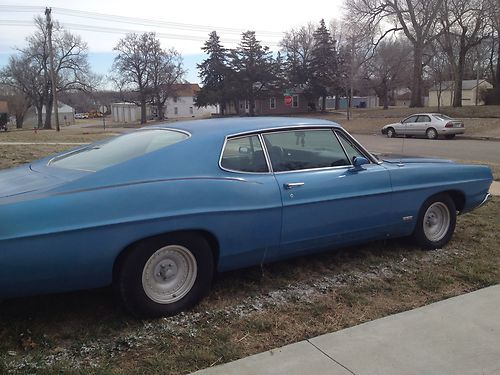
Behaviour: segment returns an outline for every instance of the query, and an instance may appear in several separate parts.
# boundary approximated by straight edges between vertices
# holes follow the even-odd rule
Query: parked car
[[[465,134],[464,122],[460,121],[439,113],[423,113],[411,115],[400,122],[386,125],[382,128],[381,132],[391,138],[401,135],[406,136],[424,136],[430,139],[436,139],[440,136],[443,136],[447,139],[452,139],[458,134]]]
[[[209,290],[214,272],[230,270],[373,240],[409,236],[426,249],[442,247],[450,240],[455,228],[456,214],[469,212],[486,201],[493,174],[488,166],[456,164],[450,161],[431,159],[378,160],[336,123],[315,119],[260,117],[237,119],[214,119],[171,123],[149,127],[0,172],[0,294],[3,298],[114,285],[126,307],[136,316],[158,316],[175,314],[196,304]]]
[[[86,118],[84,113],[75,113],[75,114],[74,118],[77,119],[84,119]]]

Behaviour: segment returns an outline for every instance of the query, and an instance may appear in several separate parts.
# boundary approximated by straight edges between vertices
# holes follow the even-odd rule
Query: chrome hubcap
[[[197,264],[194,255],[185,247],[178,245],[168,245],[158,250],[149,258],[144,267],[142,277],[142,284],[144,291],[149,298],[157,303],[166,304],[172,303],[177,301],[184,297],[191,289],[196,279],[197,273]]]
[[[447,206],[441,202],[435,202],[430,206],[425,213],[424,218],[424,233],[427,239],[434,242],[442,240],[445,237],[450,225],[450,213]]]

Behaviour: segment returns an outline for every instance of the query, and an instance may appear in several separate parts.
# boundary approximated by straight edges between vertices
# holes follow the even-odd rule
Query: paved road
[[[398,138],[390,138],[380,135],[370,135],[352,134],[355,138],[369,150],[376,153],[389,153],[401,155],[416,156],[435,157],[453,159],[465,161],[480,161],[488,163],[500,164],[500,142],[496,141],[474,140],[465,139],[443,140],[433,140],[409,138],[410,139]]]

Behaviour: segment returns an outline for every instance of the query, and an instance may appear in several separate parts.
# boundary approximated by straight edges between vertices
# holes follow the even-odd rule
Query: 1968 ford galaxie
[[[200,120],[153,126],[37,161],[24,166],[0,172],[0,298],[100,287],[113,284],[127,308],[136,316],[159,316],[177,313],[194,305],[208,292],[214,272],[224,271],[371,240],[410,236],[425,249],[445,246],[454,232],[457,212],[464,213],[481,205],[487,198],[492,176],[489,166],[459,165],[449,161],[418,159],[378,160],[335,123],[314,119],[260,117],[256,118]]]

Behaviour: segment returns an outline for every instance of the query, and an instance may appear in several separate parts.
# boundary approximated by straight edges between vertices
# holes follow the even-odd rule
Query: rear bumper
[[[465,132],[465,128],[443,128],[445,129],[441,129],[437,130],[439,135],[457,134],[464,134]]]
[[[484,199],[483,200],[478,206],[479,207],[483,206],[488,200],[490,197],[490,193],[487,193]]]

